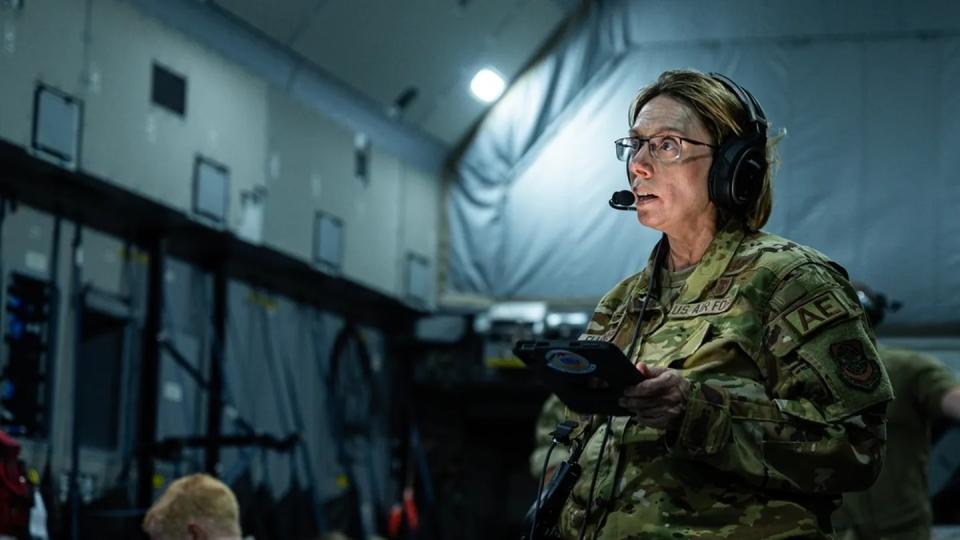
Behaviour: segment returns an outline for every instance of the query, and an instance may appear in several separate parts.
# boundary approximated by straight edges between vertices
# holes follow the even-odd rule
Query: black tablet
[[[639,383],[643,376],[616,345],[605,341],[560,341],[524,340],[516,343],[513,351],[537,376],[552,391],[572,410],[578,413],[623,416],[632,414],[617,404],[625,388]]]

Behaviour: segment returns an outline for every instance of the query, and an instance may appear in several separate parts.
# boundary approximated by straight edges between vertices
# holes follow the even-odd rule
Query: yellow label
[[[523,361],[515,357],[492,357],[485,357],[485,367],[492,369],[518,369],[525,368]]]
[[[824,325],[846,314],[846,309],[832,291],[821,295],[788,313],[784,318],[797,332],[804,336],[808,335]]]
[[[129,251],[122,246],[118,248],[118,254],[121,258],[125,257],[132,262],[145,265],[149,263],[149,257],[148,253],[132,248]]]
[[[350,484],[349,480],[346,474],[340,473],[342,474],[337,475],[336,480],[336,484],[338,488],[342,490],[347,488]]]
[[[158,473],[155,473],[152,478],[152,482],[154,489],[159,489],[164,486],[165,482],[164,476]]]
[[[277,301],[267,294],[255,290],[251,290],[248,295],[247,301],[253,304],[261,307],[269,311],[274,311],[277,307]]]

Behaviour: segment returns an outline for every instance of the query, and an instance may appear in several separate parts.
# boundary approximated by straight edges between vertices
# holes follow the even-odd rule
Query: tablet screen
[[[570,409],[582,414],[627,415],[632,414],[619,406],[618,402],[625,388],[641,382],[642,376],[616,345],[602,341],[529,341],[518,341],[513,351],[536,375],[538,379],[560,398]]]

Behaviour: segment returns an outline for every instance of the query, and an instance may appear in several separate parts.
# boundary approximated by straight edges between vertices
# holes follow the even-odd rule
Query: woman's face
[[[631,157],[627,167],[632,190],[637,200],[636,204],[638,219],[642,224],[673,236],[684,236],[716,223],[717,212],[708,195],[707,178],[713,157],[711,148],[683,141],[681,145],[680,157],[676,161],[666,162],[659,161],[651,155],[647,143]],[[630,136],[643,138],[660,135],[673,135],[713,144],[713,140],[694,111],[682,103],[666,95],[660,95],[647,102],[638,113],[630,132]]]

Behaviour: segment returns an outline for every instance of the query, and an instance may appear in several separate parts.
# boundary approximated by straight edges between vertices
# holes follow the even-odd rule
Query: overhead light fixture
[[[496,100],[503,92],[505,87],[505,83],[502,77],[492,69],[484,68],[477,72],[470,84],[471,91],[476,98],[484,102],[490,103]]]

